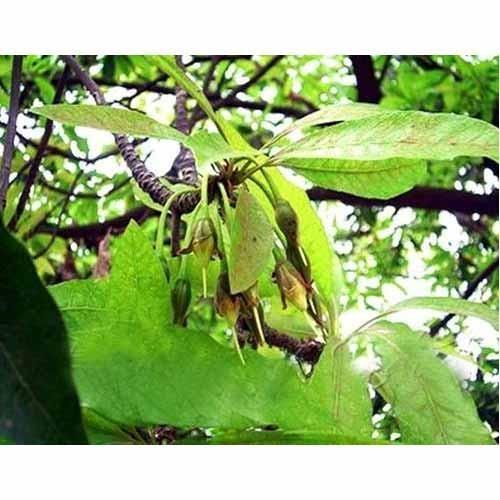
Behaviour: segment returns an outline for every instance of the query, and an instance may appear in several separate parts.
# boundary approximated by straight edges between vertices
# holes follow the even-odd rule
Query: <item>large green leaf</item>
[[[434,114],[416,111],[395,111],[377,114],[373,116],[328,127],[307,136],[297,142],[286,147],[275,156],[275,161],[279,162],[287,158],[326,158],[360,160],[382,160],[392,158],[425,159],[434,160],[450,160],[460,156],[484,156],[498,160],[498,129],[491,124],[465,116],[439,113]]]
[[[373,340],[376,353],[381,357],[382,369],[376,373],[375,380],[377,389],[392,406],[400,427],[403,442],[415,444],[491,444],[492,440],[487,430],[478,417],[474,403],[470,395],[460,387],[459,383],[452,371],[439,359],[433,354],[433,345],[429,338],[413,332],[404,324],[381,322],[372,326],[367,332],[368,337]]]
[[[309,114],[298,120],[274,137],[272,141],[274,143],[292,132],[306,127],[335,122],[354,120],[367,117],[386,111],[375,104],[353,102],[353,103],[338,104],[325,107],[319,110]]]
[[[458,298],[442,297],[414,297],[398,303],[390,307],[383,315],[407,309],[421,309],[432,310],[447,313],[451,313],[459,315],[476,317],[489,323],[494,328],[498,330],[498,313],[494,311],[486,305]]]
[[[388,199],[407,191],[424,180],[426,173],[426,164],[425,160],[392,159],[373,161],[341,160],[326,158],[288,158],[283,161],[283,165],[291,168],[296,172],[311,181],[314,185],[351,194],[368,198]]]
[[[33,108],[32,112],[59,122],[75,126],[89,127],[119,134],[124,134],[139,137],[148,137],[173,140],[184,143],[188,137],[171,127],[161,123],[139,112],[118,108],[113,108],[108,106],[57,104]]]
[[[273,229],[265,212],[260,203],[252,194],[245,190],[241,190],[238,199],[231,231],[230,255],[228,261],[229,280],[232,293],[237,293],[248,289],[254,284],[265,269],[272,252],[274,241]]]
[[[0,309],[0,436],[18,444],[84,444],[86,440],[81,418],[79,403],[71,375],[67,334],[61,315],[52,298],[40,281],[29,255],[22,245],[9,234],[0,220]]]
[[[342,428],[342,434],[362,440],[369,440],[371,432],[368,392],[349,392],[351,408],[359,404],[359,411],[351,413],[352,418],[341,422],[333,419],[334,398],[332,389],[334,361],[330,345],[319,362],[311,379],[304,381],[293,366],[284,359],[269,359],[250,349],[244,349],[246,365],[241,365],[234,351],[201,332],[171,326],[169,291],[162,269],[147,239],[135,223],[131,224],[118,243],[110,277],[100,281],[74,281],[55,286],[52,291],[63,313],[72,337],[75,378],[84,404],[107,419],[126,425],[168,424],[183,427],[215,427],[244,430],[251,426],[274,424],[285,430],[332,431]]]
[[[311,264],[312,275],[320,291],[327,301],[333,300],[338,305],[343,285],[343,274],[340,262],[331,245],[322,222],[310,200],[304,190],[291,183],[276,169],[269,169],[269,174],[279,191],[281,197],[287,200],[295,210],[299,219],[300,242],[308,256]],[[257,197],[268,214],[270,218],[274,219],[274,210],[265,195],[256,187],[249,183],[252,193]],[[255,174],[258,179],[265,184],[265,178],[260,174]]]

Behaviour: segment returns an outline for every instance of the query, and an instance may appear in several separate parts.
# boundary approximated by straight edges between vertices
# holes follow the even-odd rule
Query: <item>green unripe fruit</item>
[[[288,201],[281,198],[277,200],[275,208],[275,218],[278,226],[285,236],[289,244],[296,247],[299,243],[299,226],[297,214]]]
[[[171,292],[171,299],[173,311],[173,322],[184,327],[187,314],[191,300],[191,286],[189,281],[183,278],[177,279]]]

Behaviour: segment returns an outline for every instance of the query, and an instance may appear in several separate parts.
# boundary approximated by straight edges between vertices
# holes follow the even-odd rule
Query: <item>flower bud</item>
[[[307,289],[301,275],[299,273],[289,261],[282,261],[277,263],[275,270],[275,279],[280,290],[284,307],[286,307],[286,301],[292,303],[295,307],[301,311],[306,311],[308,306],[307,295]]]
[[[297,214],[288,201],[281,198],[277,200],[275,208],[275,218],[278,226],[285,236],[289,244],[293,246],[299,246],[299,227]]]
[[[240,309],[240,301],[238,296],[231,295],[230,291],[228,274],[224,272],[219,275],[215,297],[215,307],[218,314],[226,319],[231,326],[234,326],[238,318]]]
[[[173,320],[174,324],[185,325],[188,310],[191,300],[191,286],[189,281],[183,278],[177,279],[171,292],[171,299],[173,311]]]
[[[207,217],[204,217],[197,220],[193,232],[193,238],[191,243],[191,247],[202,268],[206,268],[207,267],[212,256],[216,250],[216,244],[215,231],[211,220]]]

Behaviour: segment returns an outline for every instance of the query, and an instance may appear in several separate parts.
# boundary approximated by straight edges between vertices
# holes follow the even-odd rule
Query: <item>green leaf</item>
[[[425,179],[426,171],[426,162],[422,160],[392,159],[373,161],[341,160],[325,158],[291,158],[283,160],[283,165],[291,168],[317,186],[368,198],[387,199],[391,198],[409,190]]]
[[[288,158],[328,158],[358,160],[382,160],[392,158],[425,159],[432,160],[450,160],[460,156],[486,156],[498,161],[498,129],[492,125],[466,116],[440,113],[428,113],[417,111],[394,111],[377,114],[371,117],[356,120],[329,127],[308,135],[297,142],[284,148],[274,158],[275,162],[281,162]]]
[[[469,393],[462,389],[452,371],[432,353],[433,345],[429,338],[411,331],[406,325],[387,322],[379,322],[368,329],[366,333],[374,343],[376,353],[381,357],[382,367],[375,375],[376,388],[392,406],[400,427],[403,441],[410,444],[492,444],[492,440],[486,428],[479,418],[473,401]]]
[[[346,344],[337,348],[339,339],[328,345],[323,355],[331,360],[330,364],[331,368],[332,406],[332,418],[337,430],[348,435],[356,428],[361,436],[370,435],[373,430],[371,422],[372,407],[365,381],[361,375],[354,370],[350,353]]]
[[[370,116],[387,111],[374,104],[353,102],[354,103],[339,104],[325,107],[319,110],[309,114],[295,122],[273,138],[272,142],[274,143],[292,132],[306,127],[318,125],[326,123],[354,120]]]
[[[169,290],[158,260],[149,242],[135,223],[131,223],[123,237],[119,238],[109,278],[96,281],[71,281],[53,287],[52,291],[62,311],[72,337],[75,379],[84,405],[111,421],[126,425],[152,425],[160,423],[182,427],[212,427],[244,430],[251,426],[277,425],[284,430],[327,431],[336,433],[337,423],[332,417],[333,397],[332,388],[334,360],[329,346],[321,358],[311,379],[304,381],[295,367],[283,359],[269,359],[250,349],[243,349],[246,365],[242,366],[235,352],[202,332],[171,326]],[[360,406],[357,412],[352,411],[353,418],[342,423],[343,434],[369,441],[371,431],[368,393],[365,385],[362,393],[350,391],[349,407]]]
[[[245,430],[243,431],[236,431],[216,432],[214,437],[202,439],[203,444],[216,445],[249,445],[258,444],[273,445],[296,444],[304,445],[305,444],[321,444],[325,445],[330,444],[348,445],[391,444],[388,442],[374,440],[357,436],[348,436],[340,433],[316,431],[300,430],[295,431],[269,430]]]
[[[300,338],[314,338],[317,334],[303,313],[292,307],[282,308],[282,304],[281,299],[275,295],[270,298],[270,310],[266,311],[266,323],[272,328],[274,328],[281,332]],[[278,291],[276,285],[274,285],[275,294]]]
[[[55,89],[49,80],[44,77],[34,77],[34,81],[40,92],[41,97],[44,102],[49,102],[53,101],[55,93]]]
[[[83,416],[85,428],[89,439],[90,444],[132,444],[134,441],[128,433],[116,423],[111,421],[94,411],[88,408],[83,408]],[[131,434],[134,429],[130,429]]]
[[[237,149],[227,143],[221,135],[217,133],[212,133],[202,130],[189,137],[186,144],[194,153],[196,160],[197,166],[200,167],[226,159],[250,156],[247,148]],[[251,156],[258,154],[256,151],[251,153]]]
[[[163,124],[139,112],[107,106],[83,105],[56,104],[31,109],[31,112],[43,116],[55,121],[75,126],[88,127],[107,131],[118,134],[124,134],[139,137],[149,137],[163,139],[168,139],[184,143],[188,139],[185,135],[173,128]]]
[[[258,200],[246,190],[241,190],[238,199],[231,231],[231,238],[230,253],[228,261],[229,278],[231,290],[233,294],[244,291],[251,287],[257,280],[266,267],[267,262],[271,255],[274,242],[274,236],[272,227],[266,214]]]
[[[268,173],[277,187],[281,197],[287,200],[295,210],[299,219],[300,242],[308,256],[311,264],[312,275],[320,292],[327,301],[333,300],[338,306],[344,282],[342,268],[338,257],[333,250],[322,222],[310,200],[304,190],[291,183],[276,169],[269,169]],[[269,201],[259,189],[250,183],[251,192],[257,197],[270,217],[274,221],[274,211]],[[265,184],[265,178],[258,172],[255,177]]]
[[[30,257],[24,247],[8,233],[0,220],[0,318],[0,435],[17,444],[84,444],[87,438],[83,429],[78,399],[71,375],[67,335],[62,318],[53,300],[38,278]]]
[[[464,316],[474,316],[487,322],[498,331],[498,313],[493,310],[484,304],[472,302],[464,299],[445,297],[415,297],[403,301],[392,306],[383,315],[409,309],[421,309],[432,310],[447,313],[451,313]]]

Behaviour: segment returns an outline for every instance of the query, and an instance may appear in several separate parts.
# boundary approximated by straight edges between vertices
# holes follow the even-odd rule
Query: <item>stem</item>
[[[229,199],[225,188],[223,184],[219,183],[218,185],[221,195],[223,203],[224,214],[226,219],[226,224],[228,227],[229,232],[231,229],[232,224],[231,213],[230,208],[231,210]]]
[[[202,179],[201,190],[201,205],[208,208],[208,181],[209,175],[205,174]]]
[[[257,165],[253,168],[247,171],[245,177],[242,179],[244,180],[248,179],[250,176],[257,172],[261,170],[264,171],[263,169],[266,167],[274,166],[267,162],[267,161],[261,164],[255,164]]]
[[[275,206],[275,199],[272,192],[260,181],[253,177],[249,177],[249,179],[248,180],[252,182],[258,186],[265,195],[273,207]]]
[[[244,358],[242,354],[241,347],[240,347],[237,333],[234,327],[232,327],[231,330],[233,339],[237,353],[243,366],[246,364]]]
[[[262,175],[263,175],[271,190],[276,200],[280,199],[281,197],[278,189],[272,178],[266,170],[262,170]]]
[[[203,294],[203,298],[206,299],[208,294],[207,291],[207,269],[206,267],[202,267],[202,280]]]
[[[173,193],[167,201],[163,207],[159,220],[155,247],[157,256],[161,257],[163,253],[162,249],[164,240],[165,228],[166,219],[169,211],[172,205],[178,196],[185,193],[195,191],[195,189],[183,189]]]
[[[282,252],[278,247],[274,246],[272,250],[273,255],[275,259],[276,263],[286,260]]]
[[[216,218],[216,227],[218,242],[219,242],[218,249],[219,250],[221,254],[223,266],[226,265],[227,267],[227,260],[225,248],[224,241],[222,221],[220,216],[217,211]]]
[[[257,329],[261,343],[264,345],[266,344],[263,332],[263,330],[262,326],[258,312],[258,310],[256,306],[252,306],[252,312],[256,323]]]
[[[19,111],[19,103],[21,80],[22,66],[23,56],[13,56],[11,79],[11,83],[9,109],[7,127],[4,139],[4,148],[0,171],[0,213],[4,209],[6,202],[6,197],[9,184],[9,179],[14,148],[14,140],[16,133],[16,128],[17,118]]]

